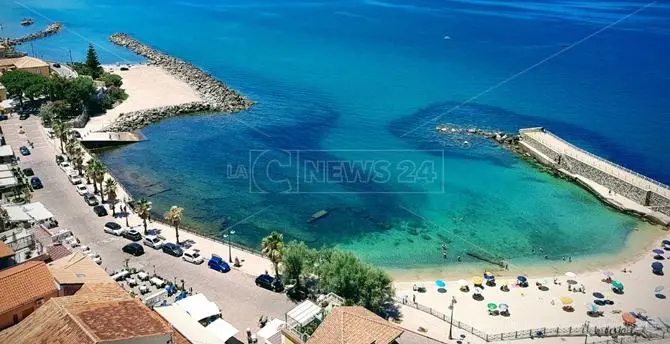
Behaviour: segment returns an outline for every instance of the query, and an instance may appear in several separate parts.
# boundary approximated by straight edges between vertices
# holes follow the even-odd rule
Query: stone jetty
[[[143,44],[125,33],[115,33],[109,38],[113,43],[126,48],[147,59],[150,65],[159,66],[172,75],[188,84],[200,95],[203,101],[189,103],[176,106],[168,106],[122,114],[115,123],[104,129],[106,131],[130,131],[138,129],[158,121],[163,118],[189,113],[211,111],[227,112],[231,113],[245,110],[251,107],[254,103],[212,76],[208,73],[183,60],[168,55]]]
[[[17,38],[13,39],[8,38],[0,40],[5,41],[10,45],[20,45],[32,41],[50,36],[59,32],[64,26],[60,23],[56,22],[49,25],[44,29],[40,31]]]

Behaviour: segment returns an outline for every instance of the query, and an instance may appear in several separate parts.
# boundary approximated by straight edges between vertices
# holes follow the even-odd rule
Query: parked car
[[[102,260],[99,254],[95,252],[91,251],[87,254],[95,263],[96,263],[101,266]]]
[[[198,250],[192,249],[188,249],[183,252],[182,260],[198,265],[203,263],[204,261],[203,257],[200,254]]]
[[[68,178],[70,182],[74,185],[82,184],[83,181],[82,178],[73,174],[69,174]]]
[[[173,256],[178,257],[182,256],[183,252],[183,250],[177,245],[173,243],[164,243],[162,246],[162,251]]]
[[[58,63],[53,63],[52,66],[56,68],[60,68],[62,66]]]
[[[86,185],[82,184],[80,184],[76,186],[77,193],[82,196],[86,195],[88,193],[88,189]]]
[[[213,254],[212,255],[208,262],[208,267],[213,270],[225,273],[226,272],[230,271],[230,267],[228,263],[221,257],[217,255]]]
[[[280,292],[284,290],[284,287],[281,281],[267,274],[263,274],[256,277],[255,284],[260,287],[276,292]]]
[[[153,247],[151,248],[157,249],[161,249],[163,242],[161,239],[154,235],[147,235],[142,243],[146,246]]]
[[[27,113],[21,113],[19,117],[20,120],[25,120],[29,118],[29,114]]]
[[[61,155],[56,155],[56,161],[57,165],[61,166],[60,165],[61,163],[67,160],[67,158],[65,156]]]
[[[85,202],[90,206],[96,206],[98,205],[98,201],[94,194],[90,194],[92,193],[88,193],[84,195]]]
[[[30,150],[25,146],[21,146],[19,149],[20,153],[24,156],[27,156],[31,154]]]
[[[23,174],[26,176],[34,176],[34,170],[33,172],[32,168],[26,168],[22,170]]]
[[[142,236],[138,231],[134,229],[129,229],[131,230],[128,230],[123,233],[123,237],[129,240],[136,241],[134,242],[142,240]]]
[[[131,254],[135,256],[139,256],[143,254],[144,254],[144,250],[142,246],[142,245],[133,242],[124,246],[122,249],[123,252]]]
[[[115,235],[119,236],[124,234],[124,230],[121,225],[115,222],[107,222],[104,226],[104,232]]]
[[[8,118],[8,116],[4,114],[0,114],[0,120],[7,120]]]
[[[96,215],[100,217],[108,215],[108,214],[104,206],[100,205],[96,205],[98,206],[94,206],[93,210],[96,214]]]
[[[63,171],[68,172],[72,170],[72,166],[68,161],[64,161],[60,163],[59,166]]]
[[[40,178],[35,176],[30,179],[30,182],[33,189],[42,189],[43,187],[43,185],[40,179],[38,179]]]

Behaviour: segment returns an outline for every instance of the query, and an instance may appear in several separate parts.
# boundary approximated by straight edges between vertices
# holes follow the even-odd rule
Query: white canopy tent
[[[306,325],[316,318],[322,311],[321,307],[320,307],[311,301],[308,300],[303,302],[297,306],[287,313],[287,317],[293,320],[302,326]]]
[[[38,222],[50,219],[54,217],[54,216],[50,211],[46,209],[43,204],[38,202],[22,205],[6,206],[4,207],[8,214],[10,222],[17,222],[34,221]]]
[[[262,329],[257,332],[257,336],[266,339],[266,340],[273,336],[278,332],[279,332],[279,327],[286,323],[285,322],[279,319],[275,318],[268,322]]]
[[[219,318],[214,321],[207,326],[206,329],[220,340],[225,342],[239,332],[236,328],[224,320]]]
[[[212,316],[219,315],[221,312],[217,305],[206,298],[204,294],[199,293],[195,295],[187,297],[175,303],[180,307],[186,312],[193,318],[197,321],[207,318]]]
[[[24,211],[22,206],[6,206],[3,208],[7,211],[8,217],[10,222],[21,222],[30,221],[33,219]]]
[[[223,344],[225,344],[225,340],[222,340],[204,327],[196,320],[189,315],[183,308],[175,304],[174,305],[159,307],[155,307],[154,310],[158,313],[192,343]]]
[[[14,153],[12,147],[9,145],[2,145],[4,146],[0,146],[0,157],[9,157],[14,156]]]

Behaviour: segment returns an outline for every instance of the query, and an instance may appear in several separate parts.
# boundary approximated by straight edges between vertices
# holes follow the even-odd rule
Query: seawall
[[[7,39],[7,43],[10,45],[18,45],[35,40],[47,37],[57,33],[64,27],[61,23],[56,22],[49,25],[44,29],[38,32],[26,35],[18,38],[12,39]]]
[[[665,225],[670,225],[670,187],[585,151],[569,143],[557,136],[541,128],[520,129],[520,145],[540,162],[551,167],[563,175],[592,192],[603,201],[624,212],[643,217],[653,222]]]
[[[161,67],[171,75],[185,82],[199,94],[202,101],[138,111],[123,114],[113,123],[102,131],[132,131],[141,128],[165,118],[183,114],[210,111],[224,112],[231,113],[245,110],[251,107],[254,103],[208,73],[187,62],[171,56],[145,45],[124,33],[116,33],[110,36],[110,41],[118,45],[126,48],[141,56],[147,58],[149,64]]]

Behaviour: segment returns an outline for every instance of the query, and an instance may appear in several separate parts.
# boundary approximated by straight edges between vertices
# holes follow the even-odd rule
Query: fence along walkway
[[[521,330],[510,332],[491,334],[479,330],[468,324],[454,320],[453,326],[468,332],[488,342],[534,338],[549,337],[592,336],[610,336],[614,335],[623,336],[630,336],[611,340],[604,341],[601,343],[633,343],[665,339],[670,339],[670,333],[665,331],[659,332],[636,331],[633,327],[605,328],[592,327],[585,325],[567,327],[547,327]],[[450,316],[440,312],[430,307],[417,303],[410,302],[402,298],[395,297],[395,300],[405,306],[409,306],[434,316],[448,323],[452,322]]]
[[[538,128],[520,129],[520,134],[526,135],[544,145],[555,152],[569,156],[601,171],[609,174],[643,190],[649,190],[670,200],[670,186],[664,184],[624,167],[586,151],[568,142],[548,131]]]

